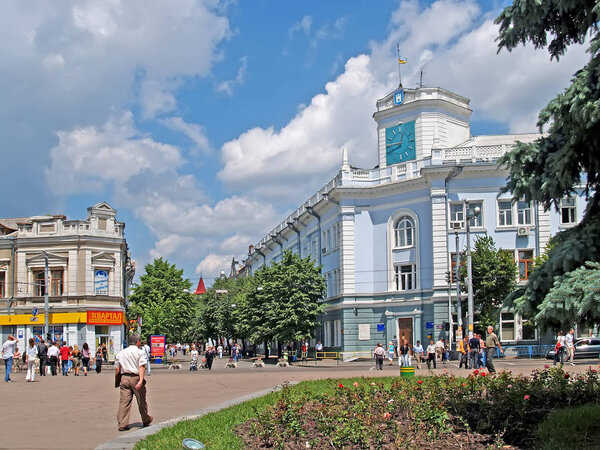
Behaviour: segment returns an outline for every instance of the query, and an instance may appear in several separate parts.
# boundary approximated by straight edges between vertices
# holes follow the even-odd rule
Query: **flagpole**
[[[397,42],[397,55],[398,67],[399,85],[400,89],[402,87],[401,74],[400,54],[399,51],[399,45]]]

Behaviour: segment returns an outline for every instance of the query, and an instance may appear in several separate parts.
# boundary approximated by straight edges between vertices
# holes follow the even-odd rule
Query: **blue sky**
[[[143,265],[159,255],[185,269],[186,276],[196,282],[201,271],[207,281],[227,265],[233,256],[240,259],[253,243],[338,172],[343,147],[348,148],[351,164],[368,168],[376,164],[375,126],[372,117],[376,100],[397,87],[396,42],[409,62],[403,69],[404,86],[414,87],[422,69],[426,86],[443,86],[471,99],[473,135],[533,131],[539,109],[566,86],[574,71],[587,60],[583,47],[573,47],[559,63],[549,61],[547,53],[527,47],[497,55],[494,40],[498,32],[492,21],[504,3],[448,0],[433,2],[399,1],[306,1],[302,2],[190,0],[171,2],[137,0],[32,2],[4,1],[0,5],[0,133],[3,137],[1,176],[6,190],[0,200],[0,217],[55,213],[83,219],[88,206],[105,200],[118,210],[118,218],[126,223],[127,240],[141,275]]]

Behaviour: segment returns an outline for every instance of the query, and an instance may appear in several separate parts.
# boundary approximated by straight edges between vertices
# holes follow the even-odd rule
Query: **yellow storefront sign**
[[[30,314],[15,314],[11,315],[0,315],[0,325],[30,325],[45,324],[45,314],[39,314],[35,316]],[[78,312],[76,313],[49,313],[49,324],[87,323],[87,312]]]

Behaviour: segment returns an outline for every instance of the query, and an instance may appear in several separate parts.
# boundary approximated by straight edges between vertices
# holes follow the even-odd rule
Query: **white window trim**
[[[407,216],[402,216],[395,222],[394,227],[394,234],[393,239],[394,249],[406,249],[415,247],[416,243],[415,242],[415,225],[414,220],[411,216],[405,215]],[[411,222],[412,228],[412,244],[408,245],[397,245],[398,240],[398,235],[401,230],[398,228],[399,222],[406,219]],[[406,238],[406,228],[404,228],[405,238]]]
[[[573,197],[563,197],[560,202],[559,215],[559,228],[568,228],[576,226],[579,223],[578,218],[577,197],[575,196]],[[562,217],[563,219],[562,209],[563,211],[563,201],[570,199],[574,201],[574,207],[566,207],[566,208],[574,210],[574,222],[563,222]]]
[[[532,205],[532,202],[528,202],[528,208],[524,209],[523,212],[527,209],[529,210],[529,223],[519,223],[519,214],[520,208],[519,210],[518,203],[521,201],[526,201],[524,200],[519,200],[514,202],[514,208],[516,212],[516,225],[517,227],[528,226],[532,226],[534,221],[534,209]]]
[[[518,323],[517,318],[517,314],[512,311],[502,311],[500,314],[500,341],[505,342],[517,342],[518,340],[519,333],[517,329],[517,325]],[[513,339],[505,339],[503,333],[503,327],[504,323],[513,323]],[[501,315],[506,313],[510,313],[514,315],[512,320],[503,320]]]
[[[497,228],[504,229],[509,229],[517,227],[516,222],[515,205],[516,204],[512,203],[513,199],[511,198],[498,198],[496,202],[496,224]],[[511,209],[509,210],[501,210],[504,211],[510,211],[511,215],[511,224],[506,224],[500,225],[500,213],[501,211],[499,205],[500,202],[511,202]]]
[[[415,290],[420,289],[421,285],[420,266],[421,268],[420,260],[419,241],[420,237],[419,230],[419,220],[417,215],[413,210],[402,208],[395,211],[388,220],[387,231],[388,274],[388,291],[392,292],[396,292],[395,285],[395,265],[398,264],[404,265],[415,264],[417,276]],[[398,263],[394,263],[394,252],[400,250],[394,247],[395,243],[395,224],[402,216],[409,216],[413,221],[414,225],[413,246],[406,249],[407,250],[414,249],[415,255],[415,260]]]
[[[449,232],[453,232],[460,231],[464,232],[466,229],[467,215],[467,211],[466,202],[471,206],[476,204],[480,207],[481,211],[478,217],[479,217],[481,221],[481,225],[471,225],[470,229],[474,231],[478,231],[485,230],[485,222],[484,205],[485,203],[483,199],[467,199],[459,201],[450,201],[448,204],[448,222]],[[452,219],[452,205],[462,205],[462,215],[463,219],[461,221],[457,221]],[[461,224],[461,228],[453,228],[453,223],[455,223],[458,222]]]
[[[411,292],[417,289],[418,274],[416,264],[414,263],[398,263],[394,265],[394,290],[401,292]],[[414,270],[410,273],[412,277],[412,281],[413,289],[401,289],[401,281],[402,273],[400,270],[400,268],[405,266],[412,266]]]

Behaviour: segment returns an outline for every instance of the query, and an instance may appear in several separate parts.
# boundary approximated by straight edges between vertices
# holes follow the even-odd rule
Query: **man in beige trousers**
[[[128,337],[128,347],[123,350],[116,355],[115,367],[116,373],[122,375],[119,386],[120,392],[120,399],[117,417],[119,431],[125,431],[129,429],[129,417],[132,400],[135,395],[137,401],[139,410],[143,425],[145,427],[149,426],[154,418],[148,414],[148,408],[146,400],[146,382],[144,379],[145,369],[148,362],[145,352],[141,347],[141,338],[139,334],[134,334]]]

